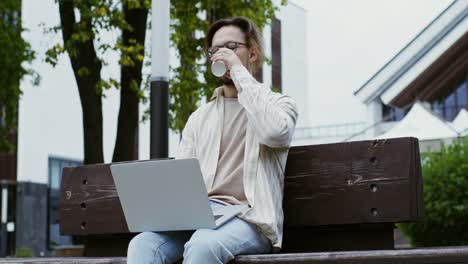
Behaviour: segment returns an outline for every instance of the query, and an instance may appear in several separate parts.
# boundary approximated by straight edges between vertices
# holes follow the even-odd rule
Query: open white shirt
[[[244,174],[243,179],[245,195],[251,208],[239,217],[256,225],[271,242],[273,247],[277,249],[281,248],[283,231],[283,212],[282,205],[283,199],[284,171],[288,153],[298,115],[296,103],[288,96],[276,93],[263,84],[256,81],[244,66],[236,65],[230,69],[231,77],[238,91],[238,101],[244,108],[247,115],[247,122],[244,161]],[[224,99],[218,88],[214,94],[215,99],[197,109],[189,118],[183,131],[177,158],[198,158],[206,186],[208,191],[212,188],[218,162],[224,114]]]

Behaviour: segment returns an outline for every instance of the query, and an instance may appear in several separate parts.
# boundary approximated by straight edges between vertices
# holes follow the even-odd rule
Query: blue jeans
[[[226,263],[235,258],[236,255],[269,253],[271,250],[270,242],[254,225],[239,218],[235,217],[217,229],[201,229],[194,231],[148,232],[144,232],[139,234],[132,239],[129,245],[127,255],[127,263],[132,264],[154,263],[161,264],[166,264],[173,263],[184,257],[183,263],[197,264]],[[211,202],[211,207],[225,206],[215,202]]]

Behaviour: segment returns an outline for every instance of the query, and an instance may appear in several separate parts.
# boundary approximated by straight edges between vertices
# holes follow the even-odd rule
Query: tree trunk
[[[132,160],[138,159],[138,135],[139,113],[139,102],[138,91],[140,87],[142,79],[142,68],[143,62],[134,60],[134,66],[121,66],[121,95],[117,134],[113,158],[113,162]],[[144,8],[138,9],[130,9],[127,4],[123,4],[123,11],[126,22],[131,26],[131,30],[126,29],[122,30],[122,38],[124,46],[133,45],[130,41],[134,41],[138,44],[144,46],[145,42],[146,26],[148,14],[148,10]],[[142,56],[144,52],[142,49]]]
[[[101,78],[100,71],[101,73],[102,64],[97,57],[93,42],[94,36],[86,41],[80,42],[76,44],[77,57],[68,52],[71,62],[78,88],[82,107],[83,117],[84,149],[84,164],[104,163],[103,152],[103,128],[102,105],[102,91],[98,90],[97,86]],[[59,10],[60,14],[63,38],[66,47],[66,43],[71,41],[71,36],[76,32],[77,24],[74,11],[74,1],[66,0],[59,0]],[[92,32],[91,18],[84,22],[85,18],[79,23],[85,23],[87,32]],[[90,74],[79,75],[78,72],[81,69],[87,69]]]

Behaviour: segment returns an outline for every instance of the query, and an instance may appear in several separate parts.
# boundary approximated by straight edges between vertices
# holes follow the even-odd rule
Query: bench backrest
[[[393,248],[393,223],[419,220],[423,217],[422,183],[418,142],[416,138],[400,138],[394,139],[352,142],[294,147],[290,149],[285,173],[284,200],[285,224],[284,250],[290,252],[320,250],[386,248]],[[110,171],[110,164],[97,164],[64,169],[61,184],[60,228],[62,235],[125,234],[129,232]]]

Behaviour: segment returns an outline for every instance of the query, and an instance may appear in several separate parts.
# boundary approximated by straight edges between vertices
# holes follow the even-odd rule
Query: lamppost
[[[169,96],[168,84],[169,66],[169,54],[170,0],[152,0],[152,39],[151,50],[152,54],[151,59],[151,81],[150,104],[150,158],[163,158],[168,157],[168,148]]]

